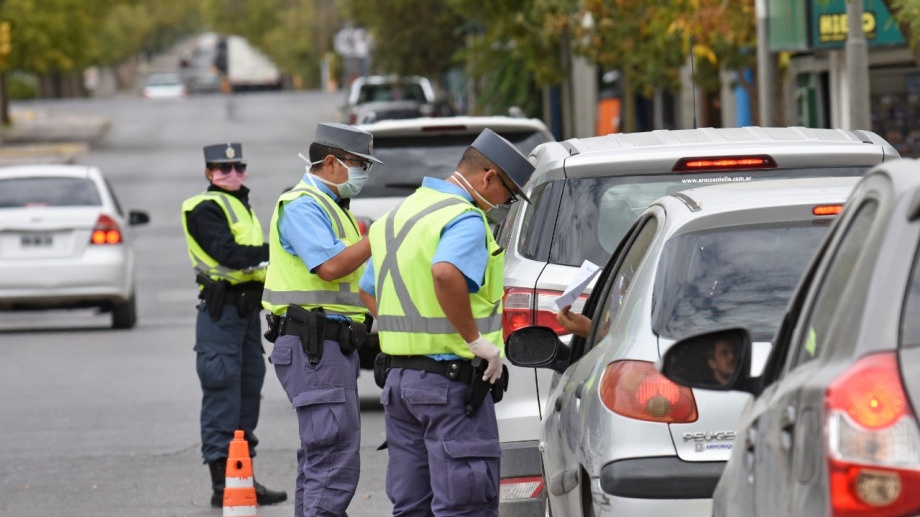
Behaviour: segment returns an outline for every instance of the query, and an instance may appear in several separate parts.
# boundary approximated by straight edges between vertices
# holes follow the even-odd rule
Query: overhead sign
[[[370,44],[368,35],[365,29],[361,28],[344,28],[337,32],[334,38],[334,48],[337,53],[343,57],[348,58],[353,58],[364,59],[368,57]]]
[[[820,49],[843,48],[847,39],[848,27],[848,17],[846,13],[846,0],[811,0],[811,9],[811,35],[812,48]],[[862,26],[868,46],[887,46],[905,45],[905,39],[898,26],[897,22],[893,19],[885,1],[881,0],[864,0],[864,8]]]

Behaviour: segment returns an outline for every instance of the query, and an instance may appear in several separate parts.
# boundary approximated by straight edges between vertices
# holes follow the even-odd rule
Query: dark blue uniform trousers
[[[343,355],[336,341],[325,340],[322,359],[316,366],[310,364],[302,348],[300,338],[295,335],[284,335],[276,340],[270,359],[280,382],[296,412],[301,443],[297,452],[298,468],[295,502],[295,516],[344,516],[357,488],[360,469],[360,410],[357,388],[359,361],[357,352]]]
[[[464,410],[468,384],[452,380],[438,374],[409,369],[392,368],[380,397],[385,409],[386,435],[389,457],[386,479],[386,493],[394,505],[393,516],[480,516],[498,516],[500,447],[493,400],[488,395],[479,410],[472,416],[466,416]]]
[[[244,430],[251,456],[255,458],[255,448],[259,441],[253,433],[259,419],[261,391],[266,371],[258,310],[245,317],[239,316],[234,306],[225,306],[220,319],[214,323],[202,302],[198,308],[195,350],[197,354],[196,367],[202,390],[202,403],[200,417],[203,460],[208,463],[227,457],[230,443],[237,429]]]

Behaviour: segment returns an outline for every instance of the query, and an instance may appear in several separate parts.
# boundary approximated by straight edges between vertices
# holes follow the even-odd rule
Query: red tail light
[[[500,500],[508,501],[534,499],[540,497],[544,488],[543,477],[525,477],[523,478],[508,478],[500,480]]]
[[[90,243],[96,245],[103,245],[118,244],[122,242],[122,236],[121,231],[117,223],[109,215],[101,214],[98,218],[95,226],[91,234],[91,238]]]
[[[672,170],[675,172],[696,172],[737,170],[766,169],[777,168],[777,163],[771,156],[765,155],[757,155],[755,156],[734,156],[682,158],[675,164]]]
[[[602,378],[599,390],[601,399],[605,406],[612,411],[623,416],[640,420],[670,423],[687,423],[696,421],[699,416],[692,392],[689,388],[677,385],[662,375],[651,362],[641,361],[625,360],[611,363],[606,368]]]
[[[538,290],[522,288],[510,288],[505,291],[503,303],[503,338],[506,339],[511,332],[525,326],[538,325],[550,327],[559,335],[563,335],[567,332],[557,323],[555,301],[562,293],[561,291],[547,290]],[[571,310],[580,313],[588,296],[583,294],[573,306]]]
[[[830,496],[834,516],[864,515],[891,516],[914,514],[920,511],[920,494],[909,487],[920,485],[920,434],[901,382],[897,359],[894,351],[865,356],[831,384],[825,395]]]

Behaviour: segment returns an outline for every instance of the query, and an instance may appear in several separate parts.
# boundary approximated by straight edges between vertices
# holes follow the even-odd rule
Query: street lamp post
[[[775,62],[769,48],[769,43],[767,21],[767,0],[756,0],[755,6],[756,12],[757,58],[757,66],[759,117],[759,126],[775,126],[777,118],[773,92],[775,80]]]

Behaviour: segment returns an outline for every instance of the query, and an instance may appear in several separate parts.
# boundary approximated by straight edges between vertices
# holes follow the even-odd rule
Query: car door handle
[[[574,392],[574,396],[578,399],[581,399],[584,389],[584,384],[580,384],[575,388]]]
[[[793,406],[787,406],[784,410],[780,419],[781,433],[781,445],[785,450],[789,450],[792,446],[792,433],[795,425],[796,417],[796,408]]]
[[[562,402],[561,398],[557,397],[554,404],[554,409],[556,412],[560,412],[562,408]]]

